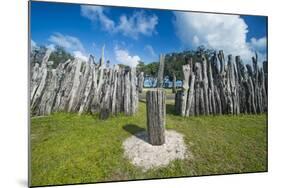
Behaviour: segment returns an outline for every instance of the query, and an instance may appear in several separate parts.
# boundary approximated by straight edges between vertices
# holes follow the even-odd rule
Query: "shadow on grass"
[[[123,129],[133,135],[147,142],[148,141],[144,138],[144,134],[146,134],[146,129],[145,129],[134,124],[125,124],[127,125],[123,126]]]
[[[146,100],[144,99],[139,99],[139,102],[146,104]]]
[[[172,104],[166,104],[166,114],[178,115],[177,114],[175,108],[176,107]]]

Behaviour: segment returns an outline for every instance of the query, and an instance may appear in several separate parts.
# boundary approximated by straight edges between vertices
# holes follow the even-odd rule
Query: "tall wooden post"
[[[189,87],[189,80],[191,71],[190,64],[187,64],[182,66],[184,78],[182,88],[182,92],[180,93],[182,93],[181,97],[180,101],[181,99],[181,109],[180,114],[183,116],[185,116],[186,111],[187,95],[188,97]]]
[[[147,119],[148,139],[149,143],[153,145],[161,145],[165,143],[165,116],[166,112],[165,97],[165,92],[162,87],[163,82],[164,62],[164,55],[160,55],[160,63],[158,71],[157,85],[157,89],[156,90],[148,91],[146,94]]]
[[[141,93],[142,93],[143,89],[144,79],[144,72],[140,72],[138,76],[138,85],[137,83],[138,87],[138,92]]]
[[[163,86],[163,81],[164,65],[165,57],[162,53],[160,56],[160,61],[158,70],[157,83],[157,88],[162,88]]]
[[[174,72],[173,75],[173,79],[172,92],[175,93],[176,93],[176,76]]]
[[[165,143],[165,117],[166,113],[165,100],[165,91],[162,89],[157,88],[156,90],[151,91],[147,91],[146,95],[147,105],[146,104],[147,110],[147,120],[148,136],[148,140],[150,144],[155,145],[161,145]]]

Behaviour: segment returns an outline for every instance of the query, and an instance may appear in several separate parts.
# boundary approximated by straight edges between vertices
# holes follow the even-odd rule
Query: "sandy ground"
[[[135,135],[130,137],[124,141],[123,145],[125,152],[125,157],[129,159],[133,165],[140,167],[145,171],[150,170],[148,169],[154,168],[163,167],[167,165],[172,161],[176,159],[184,159],[189,157],[186,146],[184,142],[183,135],[171,130],[165,132],[165,144],[158,146],[154,146],[148,143],[147,138],[147,132],[141,132]]]

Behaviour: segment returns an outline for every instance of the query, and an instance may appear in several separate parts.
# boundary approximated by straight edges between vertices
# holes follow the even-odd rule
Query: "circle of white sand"
[[[125,155],[135,166],[142,167],[144,171],[157,167],[162,167],[168,165],[172,161],[176,159],[183,159],[187,157],[187,153],[183,137],[183,135],[178,133],[174,131],[168,130],[170,131],[165,131],[165,144],[158,146],[154,146],[148,143],[148,138],[146,132],[141,132],[135,135],[130,137],[123,142],[123,146],[125,151]]]

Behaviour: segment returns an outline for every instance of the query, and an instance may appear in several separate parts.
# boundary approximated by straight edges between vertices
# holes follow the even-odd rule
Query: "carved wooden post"
[[[208,65],[207,67],[207,61],[205,56],[200,57],[202,58],[202,66],[203,76],[202,80],[203,84],[203,89],[204,95],[203,93],[204,99],[204,104],[205,104],[203,108],[206,110],[204,110],[207,116],[208,114],[209,116],[209,102],[208,87],[209,83],[208,82],[207,69]]]
[[[116,96],[117,98],[117,84],[119,77],[118,79],[118,74],[119,66],[117,65],[115,65],[113,71],[114,76],[113,77],[113,81],[112,85],[113,85],[111,96],[112,100],[112,108],[111,110],[112,114],[116,114],[116,108],[117,104],[116,106],[117,101]]]
[[[163,81],[164,59],[164,55],[160,55],[160,66],[159,64],[157,83],[158,88],[156,90],[148,91],[146,94],[147,120],[148,136],[148,140],[150,144],[155,145],[161,145],[165,143],[165,116],[166,112],[165,99],[165,92],[162,88]]]
[[[163,86],[163,81],[164,65],[165,57],[162,53],[160,56],[160,61],[158,71],[157,82],[157,86],[158,88],[162,88]]]
[[[131,85],[130,80],[130,72],[127,71],[129,70],[126,70],[124,78],[124,111],[126,115],[130,115],[130,104],[131,106],[130,100],[131,94],[130,83]]]
[[[77,59],[73,60],[76,61],[75,66],[75,71],[72,84],[72,88],[70,92],[70,100],[68,106],[68,112],[73,112],[75,111],[75,107],[78,101],[77,100],[78,93],[80,84],[81,84],[80,79],[80,70],[82,63],[82,61],[81,60],[77,58]]]
[[[31,91],[31,109],[35,108],[36,104],[40,101],[40,97],[41,97],[44,90],[46,84],[46,80],[48,75],[48,71],[47,66],[48,60],[52,52],[52,50],[48,49],[42,61],[41,66],[38,71],[38,77],[40,78],[36,78],[40,81],[36,81],[35,79],[35,85]]]
[[[228,104],[228,113],[233,114],[234,114],[235,110],[235,84],[234,77],[233,60],[232,55],[228,55],[227,73],[227,92],[228,96],[227,100]]]
[[[108,85],[104,88],[106,88],[106,92],[102,102],[101,101],[100,115],[100,119],[104,119],[102,120],[108,119],[108,118],[110,114],[110,103],[109,96],[110,92],[108,91],[110,91],[109,87],[111,86]]]
[[[267,96],[268,94],[268,89],[267,91],[268,87],[268,65],[267,61],[264,61],[263,64],[263,69],[265,78],[264,83],[265,81],[264,85],[265,83],[265,90]]]
[[[180,101],[181,99],[181,109],[180,114],[183,116],[185,116],[186,110],[186,106],[189,89],[189,83],[190,73],[191,71],[190,64],[186,64],[188,65],[183,65],[182,68],[184,76],[183,84],[182,89],[182,95]]]
[[[85,88],[82,90],[80,95],[82,96],[81,99],[80,104],[81,102],[78,113],[81,114],[85,111],[86,111],[87,107],[88,107],[87,102],[89,100],[89,96],[90,96],[93,83],[93,71],[94,67],[93,63],[91,65],[91,61],[93,62],[93,58],[90,56],[86,65],[87,67],[85,71],[85,75],[83,77],[84,80],[82,81],[83,87],[81,88]]]
[[[267,99],[266,86],[265,73],[263,68],[261,68],[261,89],[263,101],[263,107],[262,111],[263,110],[262,112],[266,112],[267,108]]]
[[[191,115],[191,111],[194,110],[190,108],[192,108],[193,105],[194,107],[194,88],[195,76],[193,72],[191,72],[191,80],[190,89],[188,93],[188,100],[186,108],[186,112],[185,116],[189,116]]]
[[[251,113],[257,114],[256,113],[255,97],[254,92],[254,86],[252,78],[253,78],[253,71],[251,66],[247,64],[246,66],[248,73],[248,84],[247,82],[248,88],[248,106],[249,110],[247,110]]]
[[[201,88],[202,82],[202,66],[200,62],[196,62],[195,65],[195,97],[195,115],[200,115],[205,113],[204,105],[203,88]]]
[[[212,58],[211,61],[211,62],[208,63],[208,75],[210,87],[209,90],[209,96],[210,110],[210,114],[216,114],[217,112],[217,106],[215,104],[214,85],[213,73],[212,69],[212,60],[213,60],[215,65],[213,66],[216,66],[216,59]]]
[[[93,96],[91,107],[91,112],[94,113],[99,112],[100,110],[100,98],[102,94],[101,91],[102,87],[104,84],[104,70],[105,72],[104,65],[104,50],[105,46],[103,46],[102,49],[102,54],[100,60],[99,69],[97,70],[99,75],[99,77],[96,91],[96,95]]]
[[[147,91],[146,95],[147,105],[146,104],[147,110],[147,120],[148,136],[148,140],[150,144],[155,145],[161,145],[165,143],[165,116],[166,112],[165,101],[165,91],[162,89],[158,89],[151,91]]]
[[[219,52],[217,56],[218,61],[219,59],[220,66],[219,73],[217,73],[216,79],[218,87],[217,88],[216,96],[218,104],[220,103],[221,110],[221,114],[227,112],[227,106],[226,101],[227,97],[226,88],[226,75],[225,60],[223,51],[222,50],[220,51]]]
[[[137,84],[136,69],[135,67],[132,67],[130,71],[130,80],[131,78],[130,83],[131,83],[130,87],[131,91],[130,102],[131,103],[130,106],[130,110],[129,115],[135,114],[137,109],[138,103],[138,97],[137,86],[136,88]]]
[[[173,75],[173,87],[172,85],[173,89],[172,87],[172,93],[176,93],[176,76],[174,72]]]
[[[140,72],[138,76],[138,92],[141,93],[142,93],[143,89],[144,76],[144,72]]]
[[[175,95],[175,110],[176,114],[181,114],[182,104],[182,97],[183,93],[182,95],[183,91],[182,90],[178,90]]]

